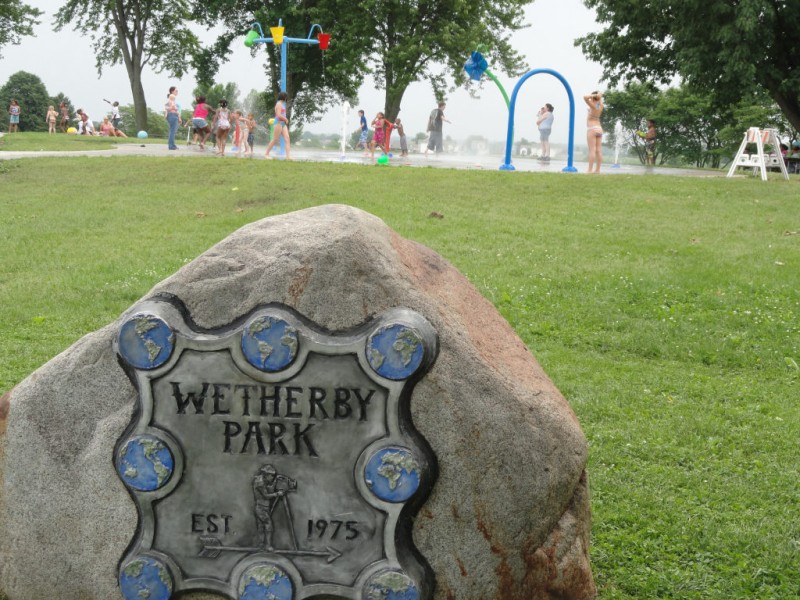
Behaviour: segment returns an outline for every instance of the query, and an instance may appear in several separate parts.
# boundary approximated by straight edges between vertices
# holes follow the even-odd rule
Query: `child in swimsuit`
[[[371,158],[374,158],[374,152],[376,145],[380,148],[382,148],[384,144],[385,128],[385,118],[383,112],[378,112],[372,123],[374,130],[373,138],[370,143]]]
[[[278,101],[275,106],[274,128],[273,137],[266,149],[265,158],[271,159],[270,153],[272,149],[278,142],[283,136],[286,156],[286,160],[290,160],[290,140],[288,126],[288,119],[286,115],[286,103],[288,99],[288,95],[285,91],[278,94]]]
[[[228,108],[227,100],[223,98],[219,103],[219,108],[215,116],[214,121],[216,125],[217,154],[224,157],[228,133],[230,129],[230,112]]]

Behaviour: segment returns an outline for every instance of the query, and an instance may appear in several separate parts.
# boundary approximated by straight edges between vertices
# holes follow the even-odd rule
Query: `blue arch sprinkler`
[[[294,43],[313,45],[319,45],[321,50],[327,50],[330,42],[330,35],[323,32],[322,27],[318,24],[313,24],[310,29],[307,38],[294,38],[284,36],[285,27],[281,24],[283,19],[279,19],[278,26],[270,28],[271,37],[266,37],[260,23],[256,22],[251,25],[251,30],[245,38],[244,45],[250,49],[254,44],[265,43],[273,43],[281,46],[281,63],[280,92],[286,92],[288,45]],[[284,153],[284,141],[282,137],[280,143],[281,153]],[[315,28],[319,30],[317,37],[312,39]]]
[[[549,69],[535,69],[530,71],[520,78],[513,90],[509,106],[509,111],[507,135],[504,163],[499,169],[506,171],[514,171],[515,167],[511,163],[511,154],[513,142],[513,129],[516,101],[518,93],[525,81],[534,75],[542,73],[548,74],[557,78],[564,86],[568,96],[570,105],[568,152],[568,160],[567,165],[561,172],[577,172],[577,169],[573,166],[574,150],[575,103],[573,93],[568,83],[564,77],[556,71]]]

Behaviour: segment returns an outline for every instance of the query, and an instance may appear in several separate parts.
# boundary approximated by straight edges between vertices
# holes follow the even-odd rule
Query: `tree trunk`
[[[136,131],[147,131],[148,116],[146,100],[141,78],[141,65],[133,65],[132,74],[130,78],[130,82],[135,114]]]
[[[769,90],[770,94],[780,108],[795,130],[800,130],[800,103],[797,97],[793,97],[780,92],[776,86],[769,86]]]

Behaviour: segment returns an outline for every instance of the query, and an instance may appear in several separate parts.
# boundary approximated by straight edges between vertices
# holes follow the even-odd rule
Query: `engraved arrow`
[[[217,558],[223,551],[238,552],[262,552],[266,551],[276,554],[291,556],[305,556],[326,558],[326,562],[331,563],[343,555],[341,552],[329,546],[324,551],[304,550],[292,550],[278,549],[266,550],[260,547],[223,546],[219,539],[214,537],[199,537],[203,545],[199,553],[199,557],[213,559]]]

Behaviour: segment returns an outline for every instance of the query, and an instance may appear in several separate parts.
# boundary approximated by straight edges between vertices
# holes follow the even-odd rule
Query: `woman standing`
[[[19,132],[19,123],[21,111],[21,108],[16,99],[12,99],[8,111],[10,116],[9,123],[9,133]]]
[[[173,86],[169,88],[168,100],[165,106],[165,117],[169,126],[168,149],[177,151],[178,147],[175,142],[175,139],[178,127],[180,123],[180,109],[176,99],[178,92],[177,88]]]
[[[602,160],[602,144],[603,130],[600,122],[600,118],[604,109],[602,95],[599,91],[595,91],[583,98],[588,107],[587,124],[587,144],[589,149],[588,164],[588,173],[599,173]]]

